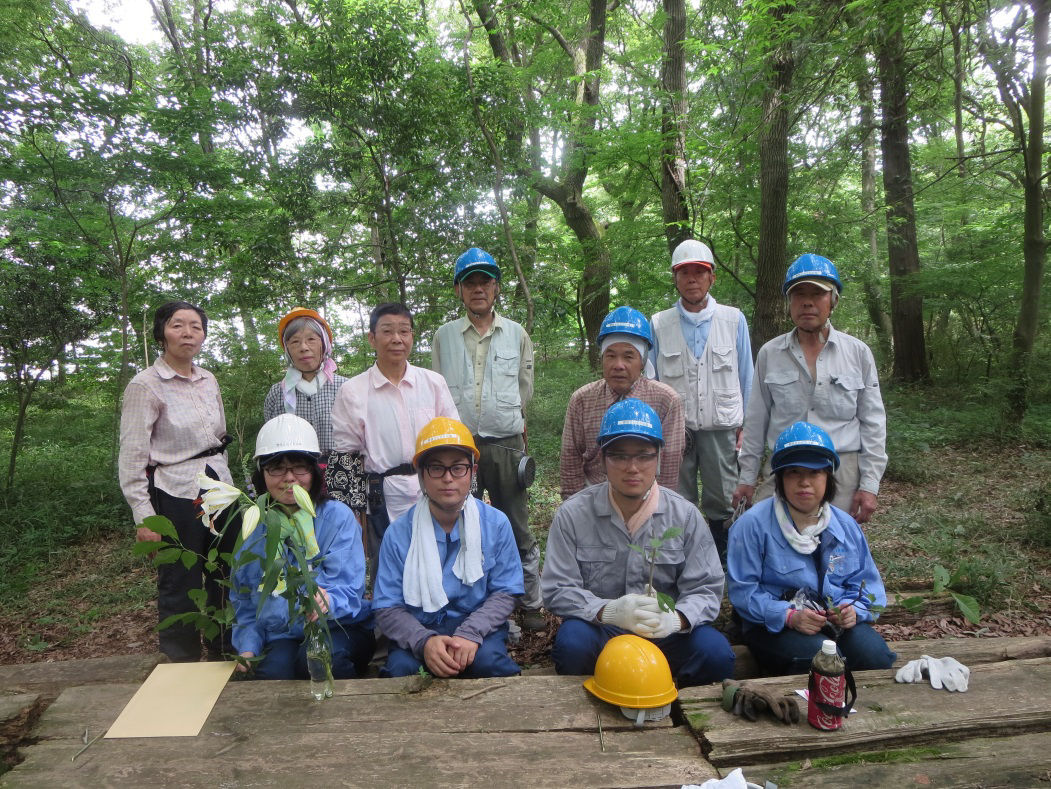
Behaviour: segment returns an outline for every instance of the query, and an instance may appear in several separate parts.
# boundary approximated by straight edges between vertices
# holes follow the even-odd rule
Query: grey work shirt
[[[653,577],[655,590],[673,597],[677,611],[689,622],[690,628],[712,622],[719,613],[724,583],[724,577],[710,531],[698,509],[677,493],[660,487],[660,501],[654,514],[632,536],[610,502],[608,481],[585,488],[565,501],[556,512],[549,534],[541,583],[545,607],[555,615],[593,621],[606,602],[629,593],[645,594],[649,576],[649,561],[628,545],[646,547],[651,539],[674,527],[682,529],[682,534],[664,542],[659,551]]]
[[[747,405],[740,457],[739,483],[754,485],[757,479],[764,446],[772,449],[780,433],[796,421],[805,421],[823,427],[839,452],[859,452],[860,489],[876,495],[888,460],[886,452],[886,414],[881,395],[877,370],[871,350],[865,343],[845,333],[837,331],[829,325],[828,340],[816,359],[816,378],[812,378],[794,330],[766,342],[757,355],[753,388]]]

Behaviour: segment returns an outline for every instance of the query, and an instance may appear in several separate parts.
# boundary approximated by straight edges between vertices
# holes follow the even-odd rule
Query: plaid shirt
[[[679,469],[685,445],[685,426],[682,400],[676,391],[666,384],[641,376],[623,398],[612,391],[604,379],[583,386],[572,395],[568,406],[563,430],[560,463],[561,497],[565,499],[587,486],[600,483],[607,480],[597,440],[603,416],[612,404],[626,397],[636,398],[650,405],[660,417],[665,444],[661,456],[660,472],[657,476],[658,485],[677,490]]]
[[[336,373],[331,381],[327,381],[314,396],[309,396],[297,391],[295,414],[309,422],[316,430],[323,459],[332,448],[332,429],[331,412],[339,387],[348,379]],[[282,383],[278,382],[271,387],[264,401],[264,420],[267,421],[285,412],[285,405],[282,388]]]
[[[176,498],[195,499],[200,491],[196,476],[209,465],[222,481],[232,483],[225,453],[194,459],[194,455],[218,446],[226,432],[224,409],[217,381],[211,373],[194,365],[189,378],[179,375],[160,356],[151,367],[137,374],[125,389],[121,416],[120,447],[118,466],[121,489],[132,510],[135,523],[139,525],[145,517],[155,514],[148,491],[147,466],[156,465],[155,486]]]

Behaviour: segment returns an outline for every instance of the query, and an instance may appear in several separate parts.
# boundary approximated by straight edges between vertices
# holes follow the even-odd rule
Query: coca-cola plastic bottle
[[[843,659],[839,656],[835,642],[831,640],[824,640],[820,651],[814,656],[809,674],[807,719],[810,725],[820,730],[830,731],[840,728],[846,713],[844,707],[846,692],[845,664]]]

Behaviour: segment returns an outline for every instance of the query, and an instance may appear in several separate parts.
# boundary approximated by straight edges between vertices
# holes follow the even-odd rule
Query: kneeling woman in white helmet
[[[775,495],[756,504],[730,529],[728,555],[728,593],[735,610],[743,620],[743,638],[766,674],[804,674],[825,638],[833,638],[851,670],[890,668],[896,657],[872,625],[886,601],[884,586],[861,528],[851,516],[830,504],[836,492],[833,474],[840,461],[831,439],[821,427],[798,421],[780,433],[770,463],[775,476]]]
[[[522,566],[511,525],[505,514],[471,495],[472,476],[477,472],[478,450],[468,427],[453,418],[437,417],[424,426],[417,436],[414,459],[423,494],[416,504],[387,528],[380,549],[373,601],[377,623],[391,642],[381,677],[415,675],[421,667],[438,677],[489,677],[518,675],[521,669],[507,654],[508,618],[524,591]]]
[[[275,528],[296,529],[307,546],[322,608],[327,610],[329,630],[332,638],[332,675],[338,679],[355,678],[364,672],[375,648],[369,602],[364,600],[365,564],[360,527],[349,507],[322,494],[323,473],[318,465],[319,447],[316,433],[308,421],[291,414],[282,414],[264,424],[257,437],[253,483],[258,492],[267,492],[276,505],[243,544],[238,555],[264,555],[268,531]],[[236,562],[231,595],[236,617],[233,632],[233,647],[244,657],[263,656],[253,669],[256,679],[308,679],[303,620],[290,619],[288,601],[284,596],[272,595],[260,605],[260,590],[264,571],[258,558],[246,563]],[[309,494],[317,516],[313,518],[297,504],[293,490],[296,483]],[[289,562],[295,561],[291,550],[284,548]]]

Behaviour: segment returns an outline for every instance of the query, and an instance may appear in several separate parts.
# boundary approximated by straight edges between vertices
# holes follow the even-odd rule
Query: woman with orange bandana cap
[[[282,318],[278,327],[278,338],[288,366],[284,379],[272,386],[264,402],[264,417],[267,421],[282,413],[292,413],[308,421],[314,428],[318,436],[321,453],[321,462],[325,462],[332,443],[331,411],[339,387],[348,379],[336,373],[336,364],[332,358],[333,336],[330,326],[317,311],[303,307],[296,307]]]

